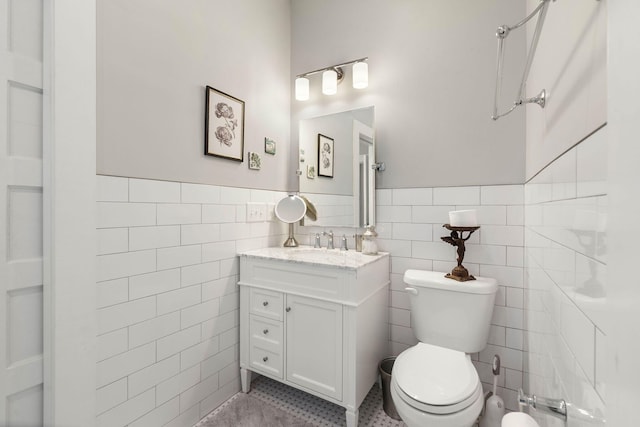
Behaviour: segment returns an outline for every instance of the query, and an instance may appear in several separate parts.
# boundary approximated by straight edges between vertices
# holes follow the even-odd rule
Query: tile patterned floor
[[[344,414],[344,408],[276,381],[262,376],[253,381],[250,395],[264,402],[280,409],[318,427],[341,427],[346,426]],[[375,384],[368,394],[360,407],[358,427],[406,427],[403,422],[395,420],[387,416],[382,407],[382,392],[379,385]],[[208,418],[215,417],[216,409]]]

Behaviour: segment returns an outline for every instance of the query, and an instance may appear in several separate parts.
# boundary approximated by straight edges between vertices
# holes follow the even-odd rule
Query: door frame
[[[96,0],[44,0],[43,10],[43,205],[44,363],[44,418],[46,426],[95,426],[96,331],[95,284],[96,243],[95,212],[96,149]]]

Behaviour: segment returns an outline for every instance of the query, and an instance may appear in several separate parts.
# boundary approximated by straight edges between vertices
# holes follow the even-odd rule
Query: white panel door
[[[294,295],[286,295],[286,317],[285,321],[286,337],[286,379],[305,388],[339,400],[342,400],[342,362],[343,358],[342,345],[342,305]]]
[[[43,98],[42,60],[43,44],[43,0],[0,0],[0,425],[28,427],[43,426],[43,192],[42,136]]]

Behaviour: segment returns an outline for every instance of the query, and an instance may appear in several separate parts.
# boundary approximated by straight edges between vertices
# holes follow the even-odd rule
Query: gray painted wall
[[[174,1],[170,0],[97,0],[98,45],[97,54],[98,76],[98,112],[97,173],[101,174],[266,189],[285,190],[287,183],[286,173],[289,168],[290,90],[290,5],[288,0],[245,0],[241,1],[201,0]],[[245,101],[245,159],[243,163],[204,155],[204,109],[206,84]],[[246,151],[259,152],[262,158],[262,171],[248,170]],[[277,141],[277,154],[273,156],[264,153],[264,137],[269,137]]]
[[[98,122],[97,173],[102,174],[278,190],[296,190],[297,126],[298,119],[375,105],[378,158],[387,164],[387,171],[378,175],[378,188],[389,188],[523,183],[524,179],[524,108],[496,123],[490,120],[494,89],[496,40],[494,34],[498,24],[517,22],[525,14],[525,4],[508,0],[404,1],[362,0],[294,0],[245,0],[240,2],[206,1],[173,2],[168,0],[98,0]],[[245,101],[245,151],[263,152],[261,172],[252,171],[243,163],[203,155],[204,86],[208,84]],[[370,87],[358,92],[349,86],[350,70],[335,97],[320,96],[319,77],[311,79],[311,101],[304,103],[293,101],[292,87],[295,74],[364,56],[370,57]],[[508,105],[516,89],[524,59],[524,32],[516,32],[509,37],[502,105]],[[274,138],[278,144],[276,157],[263,154],[264,137]]]
[[[292,4],[292,83],[295,75],[365,56],[369,57],[369,88],[359,91],[350,87],[350,69],[333,97],[321,95],[320,76],[311,77],[311,100],[304,102],[292,100],[292,146],[295,146],[298,119],[372,105],[376,107],[377,160],[386,162],[388,171],[378,174],[378,188],[393,188],[521,183],[524,179],[525,128],[524,108],[494,123],[490,118],[493,102],[497,42],[494,34],[498,25],[515,23],[525,16],[525,2],[509,0],[405,0],[401,1],[367,0],[294,0]],[[513,101],[525,59],[525,35],[523,30],[512,32],[508,40],[502,105],[508,106]]]

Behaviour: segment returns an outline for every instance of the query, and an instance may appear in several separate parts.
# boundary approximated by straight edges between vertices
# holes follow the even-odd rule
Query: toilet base
[[[400,396],[397,384],[392,379],[391,388],[391,394],[397,411],[405,424],[409,427],[472,427],[481,413],[484,402],[482,396],[465,409],[451,414],[440,415],[423,412],[407,404]]]

